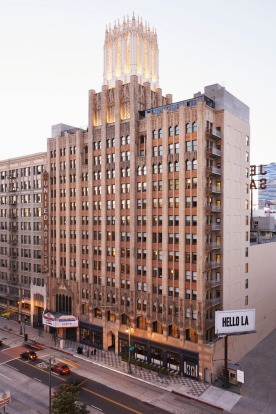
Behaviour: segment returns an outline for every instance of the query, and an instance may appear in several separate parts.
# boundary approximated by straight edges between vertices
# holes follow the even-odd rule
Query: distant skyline
[[[268,164],[276,161],[276,140],[274,126],[274,99],[276,95],[275,77],[276,69],[275,42],[276,32],[275,24],[276,4],[274,0],[256,1],[196,0],[192,2],[176,0],[172,2],[160,0],[132,2],[124,0],[111,1],[107,0],[102,4],[93,0],[0,0],[0,38],[1,46],[0,87],[1,141],[0,160],[47,151],[47,138],[51,136],[51,125],[62,123],[84,128],[88,123],[88,90],[93,89],[100,92],[103,81],[103,47],[106,26],[133,14],[141,17],[156,29],[158,37],[160,86],[163,94],[172,93],[174,102],[192,97],[195,92],[204,91],[204,86],[216,83],[223,85],[231,93],[250,107],[251,141],[251,164]]]

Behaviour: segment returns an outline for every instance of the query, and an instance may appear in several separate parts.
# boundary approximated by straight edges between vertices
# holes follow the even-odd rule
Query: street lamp
[[[131,333],[134,331],[133,326],[132,324],[128,324],[126,330],[126,331],[128,334],[128,365],[130,375],[131,373],[131,349],[132,351],[131,342]]]
[[[20,318],[20,335],[22,335],[23,334],[22,329],[22,304],[26,303],[25,302],[24,298],[23,300],[16,302],[18,303]],[[24,338],[25,336],[25,322],[24,324]]]

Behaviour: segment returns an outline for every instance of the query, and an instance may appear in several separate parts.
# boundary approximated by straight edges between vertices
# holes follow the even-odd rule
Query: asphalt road
[[[71,359],[62,357],[56,359],[69,365],[73,371],[68,375],[64,376],[51,372],[51,380],[52,392],[62,384],[74,383],[80,386],[80,400],[89,406],[103,413],[122,414],[165,414],[169,412],[132,397],[113,388],[108,387],[97,382],[83,377],[74,372],[77,368],[79,364]],[[12,348],[3,350],[0,354],[0,361],[6,367],[26,376],[33,380],[45,385],[49,386],[49,359],[45,359],[39,358],[34,361],[28,361],[19,357],[20,353],[26,348],[22,346]],[[41,354],[37,352],[38,357]]]

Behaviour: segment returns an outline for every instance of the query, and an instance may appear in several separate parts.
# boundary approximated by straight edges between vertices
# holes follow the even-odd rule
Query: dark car
[[[51,370],[54,371],[54,372],[62,375],[66,375],[70,373],[70,369],[69,368],[66,364],[61,363],[58,363],[51,365]]]
[[[21,359],[22,358],[27,359],[32,361],[37,359],[37,355],[35,351],[26,351],[20,354]]]

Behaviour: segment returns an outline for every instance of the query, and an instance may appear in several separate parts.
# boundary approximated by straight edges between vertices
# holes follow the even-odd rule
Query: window
[[[186,141],[185,144],[185,148],[186,152],[190,152],[191,150],[191,142],[190,141]]]
[[[248,289],[248,279],[245,279],[245,289]]]
[[[157,131],[155,130],[153,130],[153,139],[157,139]]]
[[[158,132],[158,138],[163,138],[163,134],[162,129],[159,129]]]
[[[170,138],[171,137],[173,136],[173,128],[170,126],[168,130],[168,134]]]
[[[249,295],[245,296],[245,305],[246,307],[249,303],[248,296]]]
[[[177,124],[175,127],[175,135],[179,135],[179,127]]]
[[[198,126],[197,127],[197,122],[195,122],[197,121],[193,122],[192,126],[192,130],[193,132],[197,132]]]
[[[191,124],[189,123],[187,123],[185,127],[185,130],[186,134],[189,133],[191,133]]]

